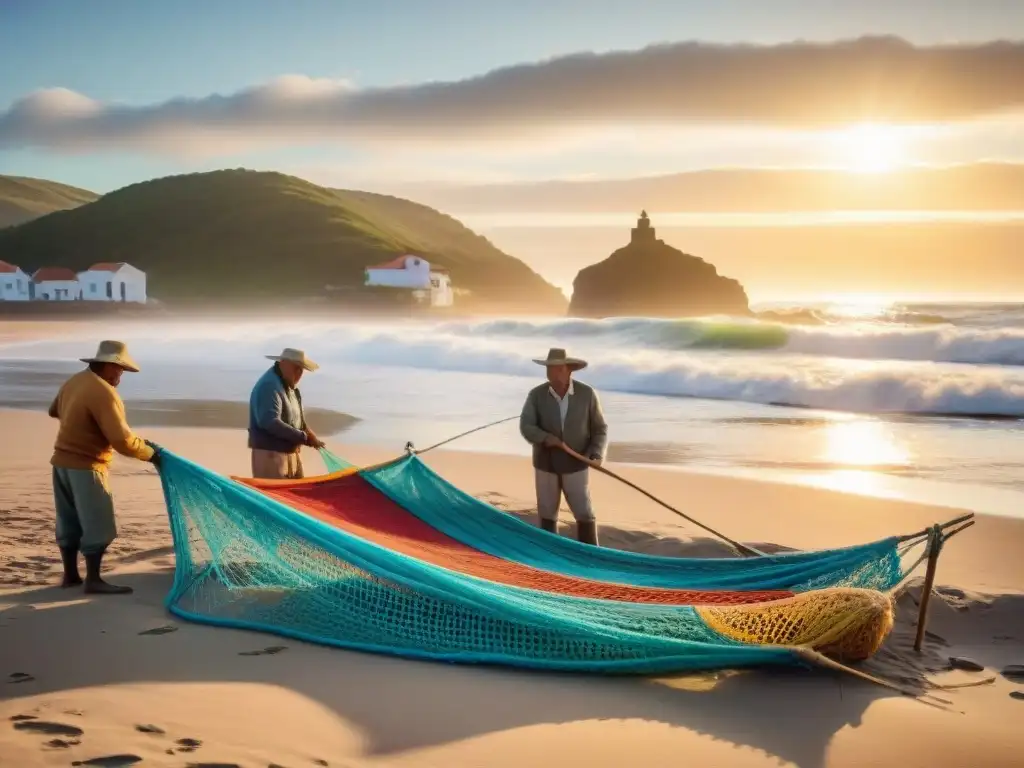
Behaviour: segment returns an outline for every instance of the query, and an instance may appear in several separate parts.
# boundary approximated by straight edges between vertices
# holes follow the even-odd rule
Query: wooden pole
[[[915,652],[920,653],[926,629],[928,611],[931,595],[933,589],[938,559],[941,547],[941,533],[937,528],[933,528],[929,535],[929,549],[926,573],[920,604],[916,635],[913,648]]]

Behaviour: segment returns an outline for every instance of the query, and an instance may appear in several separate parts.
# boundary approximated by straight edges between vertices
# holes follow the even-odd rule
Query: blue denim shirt
[[[249,406],[249,448],[267,450],[285,453],[297,452],[306,441],[305,424],[299,390],[286,385],[275,365],[262,375],[252,390]]]

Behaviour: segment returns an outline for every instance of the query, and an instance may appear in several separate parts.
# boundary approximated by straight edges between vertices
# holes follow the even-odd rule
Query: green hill
[[[561,292],[525,265],[448,216],[408,200],[362,192],[327,189],[281,173],[227,170],[156,179],[122,188],[80,208],[54,213],[0,232],[0,258],[30,269],[49,264],[81,269],[97,261],[126,261],[147,272],[150,295],[165,300],[187,299],[227,301],[260,297],[295,298],[325,294],[327,285],[337,287],[361,285],[364,267],[409,252],[449,269],[454,287],[472,292],[472,304],[506,303],[537,311],[562,311],[567,304]]]
[[[89,191],[50,181],[25,177],[0,175],[0,228],[21,224],[52,212],[74,208],[96,200],[99,196]]]

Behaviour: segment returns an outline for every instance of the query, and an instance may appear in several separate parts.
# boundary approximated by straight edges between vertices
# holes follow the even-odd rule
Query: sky
[[[1024,48],[991,52],[978,49],[914,64],[901,76],[898,50],[871,86],[880,113],[902,123],[864,150],[859,134],[849,134],[856,110],[830,109],[843,99],[843,79],[803,82],[816,73],[843,69],[814,51],[749,55],[735,44],[771,47],[801,41],[832,43],[866,36],[897,36],[911,46],[982,45],[998,39],[1024,39],[1024,4],[1014,0],[851,2],[827,0],[645,0],[516,0],[351,1],[347,0],[180,0],[176,2],[0,0],[0,172],[50,178],[102,192],[154,176],[224,167],[277,168],[322,183],[375,189],[415,182],[470,183],[626,177],[721,166],[827,166],[896,160],[953,164],[991,158],[1024,162],[1024,132],[1016,119],[988,119],[987,111],[1021,105]],[[895,112],[921,72],[966,74],[958,90]],[[884,54],[882,42],[852,53],[869,64]],[[675,43],[676,50],[644,54],[642,48]],[[597,59],[556,62],[551,59],[589,53]],[[905,81],[891,98],[873,91]],[[699,41],[696,52],[678,48],[687,41]],[[814,117],[829,114],[826,126]]]
[[[873,291],[894,257],[915,265],[887,284],[892,291],[937,294],[962,287],[973,295],[1024,296],[1024,269],[1016,266],[1024,218],[1003,215],[1019,207],[1021,176],[997,164],[1024,164],[1024,3],[1019,0],[474,0],[177,0],[171,4],[130,0],[0,0],[0,173],[52,179],[102,193],[139,181],[172,174],[241,167],[290,173],[320,184],[404,195],[453,213],[569,291],[575,271],[618,248],[639,208],[666,199],[655,220],[674,246],[706,256],[767,301],[793,292],[795,269],[808,296],[844,281],[857,291]],[[886,209],[971,204],[946,216],[956,230],[879,219],[874,229],[837,227],[815,211],[884,198]],[[687,210],[729,214],[783,216],[779,223],[685,219]],[[955,169],[944,177],[914,174],[923,168]],[[731,172],[708,186],[705,170]],[[800,227],[789,226],[800,211],[811,212]],[[1002,223],[986,221],[990,201]],[[863,269],[866,249],[879,269]],[[650,179],[680,173],[681,182]]]

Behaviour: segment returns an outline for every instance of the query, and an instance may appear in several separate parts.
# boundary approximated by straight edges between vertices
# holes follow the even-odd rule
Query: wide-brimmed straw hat
[[[280,355],[268,355],[267,358],[278,362],[285,361],[291,362],[299,365],[306,370],[311,372],[318,369],[319,365],[314,362],[307,357],[304,351],[292,348],[285,348]]]
[[[565,349],[557,348],[550,348],[547,357],[543,359],[534,359],[533,361],[539,365],[548,366],[565,365],[574,370],[580,370],[587,367],[588,363],[583,359],[567,356]]]
[[[130,372],[139,372],[140,368],[128,352],[126,344],[115,340],[104,340],[99,343],[97,352],[92,358],[82,358],[81,361],[87,363],[108,363],[116,365]]]

